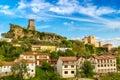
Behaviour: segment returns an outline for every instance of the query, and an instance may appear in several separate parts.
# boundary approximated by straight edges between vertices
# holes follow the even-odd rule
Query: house
[[[11,72],[12,66],[16,63],[17,63],[21,64],[23,59],[17,59],[13,62],[6,62],[3,64],[4,65],[0,67],[0,77],[4,76],[8,76],[12,75],[12,70]],[[35,71],[36,67],[35,69],[36,64],[35,66],[35,61],[29,60],[25,60],[25,62],[27,65],[27,70],[28,68],[27,74],[28,72],[29,76],[25,74],[24,73],[24,78],[26,78],[26,79],[30,77],[34,77],[35,75]]]
[[[72,50],[72,48],[56,48],[56,51],[61,51],[65,52],[67,50]]]
[[[92,63],[90,64],[94,66],[95,62],[94,63],[95,59],[93,56],[80,56],[78,57],[77,58],[77,68],[80,72],[81,70],[81,68],[85,60],[86,61],[90,61]],[[93,71],[94,71],[94,70],[93,69]]]
[[[15,63],[13,62],[6,62],[1,66],[0,67],[0,77],[5,76],[7,76],[12,75],[11,68],[11,66]]]
[[[44,51],[48,51],[47,50],[51,52],[56,51],[56,46],[47,46],[43,45],[45,46],[41,45],[32,45],[31,50],[34,51],[42,51],[40,52]]]
[[[116,57],[114,55],[108,54],[102,54],[104,55],[96,56],[95,57],[95,72],[98,73],[106,73],[117,72],[117,68]]]
[[[112,44],[104,44],[103,46],[105,49],[106,47],[108,51],[111,51],[112,47]]]
[[[12,44],[13,47],[21,47],[21,44]]]
[[[21,54],[20,55],[20,59],[30,60],[34,60],[35,62],[35,52],[25,52]]]
[[[36,65],[40,66],[40,64],[41,66],[43,62],[49,62],[50,59],[49,54],[45,53],[39,53],[35,54],[35,57]]]
[[[57,62],[57,71],[60,75],[61,77],[65,78],[74,77],[76,75],[76,71],[77,59],[76,57],[59,57],[58,61]]]
[[[28,60],[32,60],[35,61],[36,65],[38,66],[42,65],[43,62],[49,62],[50,58],[49,59],[49,54],[45,53],[31,52],[26,52],[20,55],[21,60],[22,59]]]
[[[18,63],[20,64],[24,62],[27,64],[27,68],[28,72],[27,70],[28,75],[26,74],[24,74],[24,78],[26,79],[30,77],[35,77],[35,71],[36,73],[35,69],[36,71],[36,66],[35,61],[31,60],[19,59],[21,58],[17,59],[13,62]]]
[[[1,41],[11,42],[13,40],[9,38],[0,38],[0,42]]]

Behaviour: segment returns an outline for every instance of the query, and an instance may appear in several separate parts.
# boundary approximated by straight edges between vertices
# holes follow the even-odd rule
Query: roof
[[[15,62],[20,62],[31,63],[35,63],[35,61],[31,60],[20,59],[16,59]]]
[[[113,55],[112,55],[108,54],[110,55],[105,55],[95,56],[96,59],[112,59],[117,58]]]
[[[76,61],[77,59],[77,57],[71,57],[73,56],[69,57],[62,57],[58,58],[61,59],[63,61]]]
[[[27,55],[25,56],[30,55],[50,55],[48,53],[44,53],[32,52],[25,52],[22,54],[20,55]]]
[[[20,55],[34,55],[33,52],[25,52]]]
[[[112,46],[112,44],[105,44],[102,46]]]
[[[4,61],[3,66],[11,66],[16,62],[5,62]]]

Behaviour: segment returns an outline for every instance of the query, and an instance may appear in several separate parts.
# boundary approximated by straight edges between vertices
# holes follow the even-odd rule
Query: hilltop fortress
[[[33,31],[37,30],[35,28],[34,22],[34,19],[29,19],[28,30],[35,30]]]
[[[95,37],[96,36],[86,36],[82,39],[82,43],[83,42],[86,44],[91,44],[95,46],[96,47],[100,47],[107,48],[109,52],[112,48],[112,44],[104,44],[101,42],[96,42]]]
[[[18,39],[22,39],[22,40],[30,38],[36,40],[49,41],[53,41],[57,40],[58,41],[64,39],[66,39],[66,37],[58,35],[54,33],[45,32],[41,32],[37,31],[35,26],[34,19],[29,19],[28,21],[28,25],[26,29],[26,27],[22,27],[18,25],[14,24],[10,24],[10,29],[6,34],[5,32],[3,37],[7,38]]]
[[[86,37],[86,36],[81,40],[86,44],[92,44],[96,47],[102,47],[102,45],[103,47],[102,42],[96,42],[95,40],[95,36],[90,36]]]

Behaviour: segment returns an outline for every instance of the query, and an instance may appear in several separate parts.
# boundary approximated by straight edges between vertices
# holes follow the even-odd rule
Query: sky
[[[80,40],[85,36],[93,35],[96,36],[96,40],[98,41],[102,41],[104,43],[110,43],[114,45],[112,46],[119,46],[120,44],[120,4],[119,6],[120,0],[0,0],[0,34],[5,32],[9,31],[10,27],[9,25],[10,23],[15,24],[22,26],[27,27],[28,23],[28,19],[34,19],[35,21],[35,25],[37,30],[43,32],[50,32],[58,34],[66,37],[69,39],[80,39]]]

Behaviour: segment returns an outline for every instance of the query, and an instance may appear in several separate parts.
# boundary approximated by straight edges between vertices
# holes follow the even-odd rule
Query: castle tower
[[[28,30],[34,30],[35,32],[34,20],[35,19],[29,19]]]

